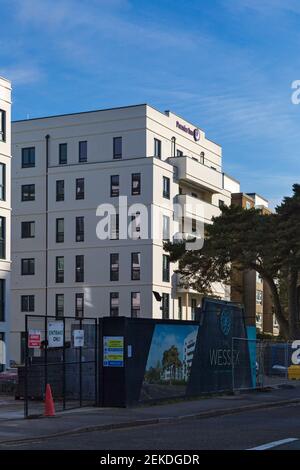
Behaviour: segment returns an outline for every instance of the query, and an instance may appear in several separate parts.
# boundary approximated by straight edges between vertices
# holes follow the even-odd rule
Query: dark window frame
[[[6,319],[6,280],[4,279],[0,279],[0,322],[4,322]]]
[[[29,239],[35,238],[35,221],[21,221],[21,238],[24,239],[31,238]],[[33,236],[31,228],[33,225]],[[30,230],[28,230],[28,227],[30,227]]]
[[[6,199],[6,166],[4,163],[0,163],[0,168],[2,168],[2,182],[0,179],[0,200],[5,201]],[[0,173],[1,175],[1,171]]]
[[[84,200],[85,198],[85,179],[83,178],[76,178],[76,182],[75,195],[76,200]]]
[[[64,283],[64,270],[65,272],[64,265],[64,256],[56,256],[55,273],[55,282],[61,284],[59,283]],[[62,260],[63,268],[61,269],[59,269],[59,264],[60,260]]]
[[[60,318],[64,317],[64,295],[63,293],[59,293],[55,295],[55,314],[56,318]],[[62,300],[62,303],[59,303],[59,300]]]
[[[21,275],[35,275],[35,258],[22,258],[21,261]]]
[[[113,197],[118,197],[120,193],[120,179],[119,175],[111,175],[110,180],[110,196]],[[115,178],[117,178],[117,183],[114,183],[113,180]]]
[[[22,168],[34,168],[35,166],[35,152],[36,148],[33,146],[29,147],[26,147],[22,148],[21,152],[22,154]]]
[[[66,143],[60,143],[59,146],[59,165],[63,165],[67,164],[68,154],[68,144]]]
[[[83,242],[84,240],[84,216],[77,216],[75,222],[75,241],[78,242]],[[82,228],[80,231],[80,224],[82,224]]]
[[[134,281],[140,280],[141,276],[141,253],[139,252],[135,252],[131,253],[131,280]],[[137,267],[134,266],[134,259],[135,255],[138,255],[139,263]]]
[[[133,173],[131,176],[131,195],[140,195],[141,193],[141,173]],[[137,184],[136,189],[134,186],[135,181]]]
[[[1,122],[0,131],[0,142],[6,142],[6,111],[2,109],[0,109],[0,124]]]
[[[163,293],[162,296],[162,319],[169,319],[170,317],[170,294],[168,293]]]
[[[136,292],[131,292],[131,318],[139,318],[141,313],[141,295],[140,291],[134,291]],[[137,295],[135,294],[139,294],[139,307],[136,307],[133,305],[134,295]]]
[[[21,201],[24,202],[28,202],[35,201],[35,184],[26,184],[21,186]],[[24,195],[27,194],[27,196]]]
[[[110,316],[113,317],[117,317],[119,316],[120,300],[119,292],[110,292]],[[117,307],[113,306],[112,304],[112,300],[117,298],[118,299],[118,303]]]
[[[64,201],[65,199],[65,181],[63,180],[56,180],[56,200],[57,202]]]
[[[165,282],[170,282],[170,256],[165,254],[163,254],[162,260],[162,281]]]
[[[170,178],[165,176],[163,176],[163,198],[170,200]]]
[[[84,316],[84,293],[76,293],[75,296],[75,318],[83,318]],[[81,305],[78,305],[78,301],[82,302],[81,303]]]
[[[79,141],[78,146],[78,159],[79,163],[86,163],[88,159],[88,144],[87,140],[82,140],[84,141]]]
[[[154,138],[154,157],[161,159],[162,153],[162,141],[160,139],[156,138]]]
[[[84,282],[84,255],[76,255],[75,260],[75,282]]]
[[[31,294],[29,295],[22,295],[20,296],[21,306],[21,312],[34,312],[35,310],[35,296]]]
[[[64,218],[56,218],[56,243],[64,243]],[[62,221],[63,226],[63,230],[61,231],[58,230],[59,226],[59,222],[60,224]]]
[[[110,281],[115,282],[115,281],[119,281],[119,267],[120,269],[119,260],[119,253],[110,253]],[[115,256],[117,260],[113,261],[113,259]]]
[[[122,136],[116,136],[118,137],[113,137],[113,159],[122,159],[123,153],[123,145]],[[116,148],[119,146],[120,146],[120,148]]]

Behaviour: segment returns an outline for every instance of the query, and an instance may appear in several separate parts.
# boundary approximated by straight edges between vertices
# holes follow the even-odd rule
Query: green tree
[[[265,214],[259,209],[244,209],[237,206],[223,207],[221,215],[213,220],[213,224],[206,226],[204,247],[200,250],[186,250],[184,242],[174,243],[166,243],[165,248],[170,254],[170,260],[179,262],[178,271],[181,275],[182,285],[191,287],[205,295],[212,293],[212,283],[219,281],[230,284],[232,268],[243,270],[253,269],[258,272],[270,288],[272,294],[275,314],[280,327],[281,334],[287,338],[296,338],[299,334],[299,290],[298,286],[300,267],[300,185],[293,185],[293,195],[284,199],[281,205],[277,207],[274,214]]]
[[[182,366],[182,362],[180,361],[178,348],[174,345],[172,345],[169,349],[164,351],[163,356],[162,362],[163,370],[165,370],[171,368],[171,370],[173,374],[173,378],[174,378],[176,369],[181,367]]]

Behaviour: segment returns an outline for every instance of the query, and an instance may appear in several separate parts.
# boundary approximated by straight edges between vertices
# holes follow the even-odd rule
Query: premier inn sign
[[[195,128],[196,129],[191,129],[191,128],[183,124],[182,124],[178,121],[176,121],[176,127],[183,131],[184,132],[192,136],[194,136],[193,137],[195,141],[199,141],[200,139],[200,133],[199,129]]]

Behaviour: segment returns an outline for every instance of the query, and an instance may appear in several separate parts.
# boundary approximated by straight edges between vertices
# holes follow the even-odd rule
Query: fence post
[[[24,417],[28,419],[28,317],[29,316],[25,315],[25,350],[24,379]]]
[[[231,352],[231,361],[232,369],[231,367],[232,371],[232,392],[234,392],[234,362],[233,358],[234,344],[234,339],[232,336]]]
[[[285,377],[287,383],[288,381],[288,369],[289,365],[288,356],[289,344],[290,343],[286,342],[285,355],[285,362],[286,366]]]

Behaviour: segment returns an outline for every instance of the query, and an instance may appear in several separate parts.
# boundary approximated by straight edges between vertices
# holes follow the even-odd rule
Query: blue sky
[[[268,197],[273,206],[290,193],[292,184],[299,180],[300,170],[299,150],[300,146],[300,107],[291,103],[291,82],[300,78],[299,30],[300,12],[300,0],[147,0],[0,0],[1,21],[0,40],[0,74],[13,80],[14,92],[13,119],[79,111],[146,102],[162,110],[169,109],[183,116],[205,130],[208,137],[222,145],[225,171],[240,179],[243,192],[257,192]]]

